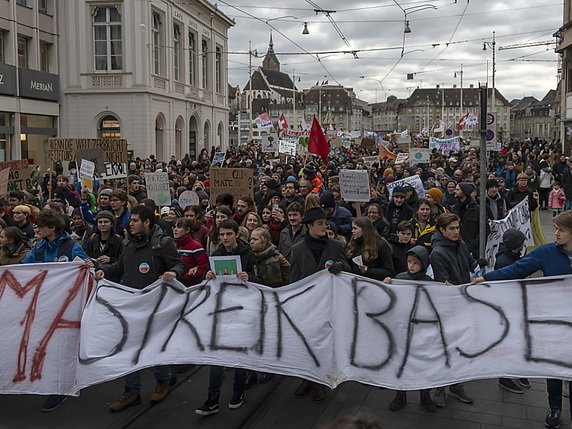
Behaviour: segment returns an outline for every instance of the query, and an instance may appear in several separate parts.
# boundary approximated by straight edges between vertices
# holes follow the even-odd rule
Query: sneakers
[[[67,398],[67,396],[61,395],[49,395],[46,399],[42,406],[41,411],[42,412],[49,412],[53,411],[59,407]]]
[[[523,394],[524,392],[521,387],[512,380],[513,379],[507,378],[499,378],[499,387],[509,392],[516,394]]]
[[[195,413],[202,416],[208,416],[216,414],[220,411],[219,406],[217,401],[209,400],[207,399],[203,405],[195,410]]]
[[[546,415],[545,422],[545,426],[548,428],[554,429],[558,429],[560,426],[561,415],[561,411],[558,409],[554,409],[550,408]]]
[[[157,404],[163,401],[167,396],[170,390],[171,385],[169,380],[166,382],[157,382],[155,388],[155,389],[150,398],[150,402],[153,404]]]
[[[237,409],[241,407],[243,403],[244,397],[244,393],[242,393],[234,392],[233,396],[228,404],[228,408],[231,409]]]
[[[449,386],[449,393],[460,401],[467,404],[471,404],[474,402],[472,398],[467,395],[464,390],[464,386],[462,385],[453,385]]]
[[[518,380],[518,384],[523,388],[527,389],[531,388],[531,386],[530,381],[526,378],[519,378]]]
[[[440,387],[440,388],[435,389],[435,392],[433,396],[433,402],[436,407],[442,408],[446,407],[446,392],[444,387]]]
[[[394,398],[390,404],[389,405],[389,409],[392,411],[397,411],[403,408],[407,403],[407,401],[406,392],[402,391],[397,391]]]
[[[141,399],[140,395],[126,390],[118,401],[110,403],[108,407],[111,412],[119,412],[123,410],[132,406],[138,405],[141,403]]]

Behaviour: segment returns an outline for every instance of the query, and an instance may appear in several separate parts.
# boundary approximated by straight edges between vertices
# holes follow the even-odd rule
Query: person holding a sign
[[[572,255],[572,211],[568,210],[562,213],[554,218],[555,242],[541,245],[530,253],[512,264],[501,269],[490,272],[473,280],[474,284],[489,281],[517,279],[523,279],[541,270],[544,276],[562,276],[572,274],[572,264],[570,256]],[[562,395],[563,381],[556,379],[547,379],[547,385],[549,408],[546,415],[545,426],[549,428],[560,428],[562,405]],[[572,411],[572,387],[569,383],[569,393],[570,408]]]

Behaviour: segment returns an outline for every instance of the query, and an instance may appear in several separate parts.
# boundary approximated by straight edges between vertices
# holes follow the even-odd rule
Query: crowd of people
[[[527,197],[531,213],[552,209],[556,231],[556,242],[542,245],[542,234],[535,234],[537,249],[521,259],[525,241],[522,232],[512,229],[505,233],[494,270],[483,277],[487,280],[523,278],[540,269],[547,275],[571,274],[572,224],[572,208],[572,159],[561,153],[560,142],[528,141],[506,143],[500,152],[491,152],[486,177],[479,177],[479,149],[466,145],[460,151],[446,156],[434,151],[428,164],[396,164],[394,157],[385,157],[372,164],[363,159],[377,153],[374,148],[332,148],[327,165],[309,155],[273,157],[255,144],[228,149],[223,167],[252,169],[255,187],[253,195],[220,194],[211,200],[209,171],[214,153],[203,150],[196,159],[171,157],[168,162],[136,158],[129,163],[126,181],[96,180],[95,189],[81,188],[75,181],[73,168],[65,175],[61,164],[55,165],[55,174],[45,174],[34,191],[12,191],[0,204],[0,264],[85,260],[94,266],[97,280],[103,278],[141,289],[159,279],[177,279],[189,287],[216,276],[209,266],[209,256],[239,255],[242,268],[237,279],[279,288],[327,268],[333,274],[345,271],[391,284],[392,279],[428,280],[452,286],[485,280],[479,275],[486,262],[479,253],[479,206],[484,203],[488,220],[503,219],[510,209]],[[366,203],[352,203],[343,200],[338,177],[341,169],[369,169],[371,200]],[[468,404],[474,401],[462,383],[420,392],[422,405],[429,413],[446,406],[448,395]],[[173,200],[169,206],[158,207],[145,193],[145,174],[154,171],[167,171]],[[256,382],[269,382],[273,375],[238,369],[234,370],[234,393],[227,406],[233,410],[242,406],[246,389]],[[211,367],[206,401],[195,412],[206,417],[219,412],[222,367]],[[140,403],[140,372],[127,375],[123,395],[108,408],[116,413]],[[157,404],[166,398],[175,380],[170,366],[152,368],[157,382],[150,401]],[[560,419],[562,381],[548,380],[549,406],[546,425],[555,429]],[[328,396],[323,386],[304,380],[293,394],[321,402]],[[527,379],[500,378],[499,387],[520,395],[531,385]],[[417,175],[423,183],[425,196],[419,195],[414,186],[388,186],[394,181]],[[178,197],[189,189],[197,194],[197,204],[180,206]],[[397,411],[407,404],[406,392],[397,392],[389,408]],[[49,396],[42,411],[55,410],[66,398],[62,396]],[[486,195],[479,195],[479,182],[486,181]]]

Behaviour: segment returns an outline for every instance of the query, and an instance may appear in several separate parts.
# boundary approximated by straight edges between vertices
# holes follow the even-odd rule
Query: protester
[[[376,230],[380,236],[384,237],[388,234],[389,226],[389,222],[385,218],[382,210],[380,205],[376,203],[372,203],[367,206],[367,213],[366,211],[367,216],[372,222]]]
[[[433,234],[435,230],[435,220],[432,215],[431,210],[431,204],[429,200],[422,198],[418,200],[413,217],[413,233],[412,240],[417,245],[421,245],[428,249],[431,249]]]
[[[194,223],[191,219],[185,218],[180,218],[175,221],[173,229],[175,246],[185,266],[185,272],[182,278],[182,283],[189,287],[200,283],[204,278],[209,267],[209,262],[205,250],[200,243],[193,238],[192,233],[192,228]]]
[[[406,191],[404,187],[396,186],[393,190],[390,202],[386,208],[385,217],[389,223],[387,238],[390,243],[396,243],[399,241],[397,235],[397,226],[402,221],[411,219],[413,215],[413,210],[406,202]]]
[[[392,244],[392,254],[395,274],[399,274],[407,271],[406,254],[414,247],[413,240],[414,227],[411,221],[405,220],[398,223],[397,230],[398,242]]]
[[[218,247],[220,243],[219,231],[218,226],[222,221],[232,218],[232,212],[229,208],[225,206],[220,206],[215,210],[214,221],[209,233],[207,241],[207,246],[206,250],[208,256],[212,256]]]
[[[278,287],[286,285],[290,282],[290,264],[271,241],[268,229],[264,227],[258,227],[252,231],[250,238],[250,245],[256,259],[256,272],[261,284],[272,287]]]
[[[0,265],[12,265],[21,263],[30,250],[29,240],[19,228],[14,226],[5,228],[0,231]]]
[[[287,217],[288,223],[286,227],[281,230],[279,242],[279,251],[288,261],[290,264],[292,261],[292,249],[295,244],[303,240],[307,230],[306,226],[302,221],[304,214],[304,210],[301,203],[294,202],[287,207]]]
[[[500,190],[499,181],[496,179],[488,179],[486,182],[486,197],[485,195],[486,206],[487,220],[499,220],[504,219],[508,212],[507,202],[506,200],[499,191]]]
[[[552,185],[552,189],[549,193],[548,198],[548,207],[552,210],[554,218],[561,213],[565,205],[566,197],[564,190],[560,187],[560,183],[557,179]]]
[[[205,248],[207,244],[209,230],[203,223],[204,217],[199,205],[190,205],[184,208],[184,216],[192,222],[191,230],[191,234],[192,238],[198,242]]]
[[[333,222],[336,226],[336,232],[340,235],[347,237],[349,236],[352,230],[352,225],[353,217],[350,212],[350,211],[343,207],[340,207],[335,201],[333,194],[328,191],[324,191],[320,197],[320,204],[326,215],[328,220]]]

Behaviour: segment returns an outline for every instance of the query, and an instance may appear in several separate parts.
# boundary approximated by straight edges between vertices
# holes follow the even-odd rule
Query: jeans
[[[129,374],[124,378],[125,384],[125,389],[131,392],[135,393],[139,393],[141,385],[141,371],[136,371],[136,372]],[[157,382],[160,383],[170,382],[171,378],[171,366],[156,366],[151,368],[153,371]]]
[[[546,379],[549,404],[550,408],[555,409],[562,410],[562,394],[563,380],[557,379]],[[570,394],[572,394],[572,388],[569,384],[569,399],[572,410],[572,397]]]
[[[567,210],[572,209],[572,200],[567,199],[565,202],[564,210]]]
[[[219,366],[210,366],[210,372],[208,394],[209,401],[213,401],[218,403],[220,395],[220,390],[222,383],[223,368]],[[247,370],[235,368],[234,371],[234,392],[240,394],[244,393],[245,387]]]

